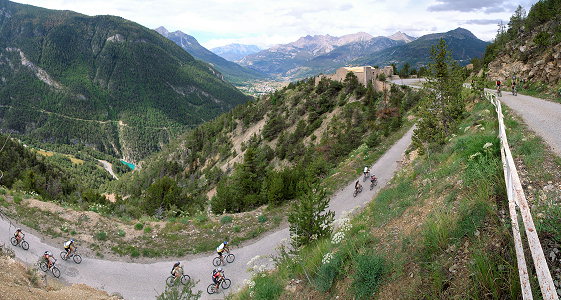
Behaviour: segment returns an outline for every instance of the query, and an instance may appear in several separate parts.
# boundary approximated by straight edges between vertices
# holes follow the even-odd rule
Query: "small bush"
[[[139,250],[133,247],[130,252],[130,256],[133,257],[139,257],[140,255],[140,254]]]
[[[225,216],[221,218],[220,222],[223,224],[227,224],[232,222],[233,221],[233,217],[231,216]]]
[[[195,219],[197,224],[201,224],[206,222],[207,220],[208,222],[208,216],[205,214],[201,214],[197,215]]]
[[[266,216],[262,215],[258,216],[258,219],[259,223],[265,223],[268,219]]]
[[[6,189],[2,188],[0,188],[0,195],[6,195],[7,193]]]
[[[125,231],[121,229],[121,231],[120,229],[117,233],[118,236],[123,237],[126,235]]]
[[[150,226],[146,226],[144,229],[144,233],[151,233],[152,232],[152,228]]]
[[[144,224],[140,223],[136,223],[138,224],[135,224],[134,228],[137,230],[142,230],[144,228]]]
[[[239,233],[241,231],[241,227],[236,225],[236,226],[233,227],[233,231],[237,233]]]
[[[101,232],[96,233],[95,238],[101,241],[103,241],[107,240],[107,233],[103,231],[99,231]]]
[[[19,195],[14,195],[13,198],[14,203],[19,204],[23,201],[23,200],[22,196],[18,194]]]
[[[76,235],[77,233],[77,232],[73,230],[69,233],[72,235]]]
[[[338,255],[334,255],[329,262],[321,265],[318,271],[318,275],[315,281],[317,289],[322,292],[327,292],[331,287],[335,279],[339,273],[342,261],[341,257]]]
[[[373,254],[361,255],[357,256],[354,263],[356,272],[354,273],[352,287],[353,285],[354,294],[356,299],[371,299],[377,291],[384,272],[384,260],[383,258]]]

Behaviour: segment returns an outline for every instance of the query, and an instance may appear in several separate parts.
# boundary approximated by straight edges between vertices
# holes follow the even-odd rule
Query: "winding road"
[[[57,265],[62,272],[61,279],[70,283],[83,283],[106,291],[110,293],[119,293],[126,299],[153,299],[165,290],[165,280],[168,276],[174,261],[164,261],[146,264],[109,261],[85,256],[80,266],[71,261],[63,261],[58,258]],[[353,199],[354,181],[333,195],[330,201],[330,209],[336,212],[336,218],[340,218],[344,211],[350,211],[358,207],[362,207],[371,200],[376,193],[389,182],[399,167],[399,163],[411,141],[413,127],[387,151],[370,169],[378,178],[378,186],[371,192],[366,184],[362,193]],[[260,239],[240,248],[233,248],[232,253],[236,254],[236,261],[224,267],[226,277],[232,279],[232,287],[224,292],[229,293],[236,290],[243,285],[243,281],[250,278],[251,274],[248,270],[247,263],[258,255],[265,258],[259,260],[259,265],[263,265],[269,268],[273,266],[273,262],[270,256],[276,254],[278,246],[289,242],[289,228],[282,228],[267,234]],[[19,247],[14,248],[17,258],[28,264],[33,264],[44,251],[49,250],[58,257],[62,249],[61,245],[51,245],[23,226],[12,224],[10,220],[0,218],[0,242],[9,245],[9,238],[15,230],[15,226],[21,226],[26,234],[25,239],[30,243],[30,249],[25,251]],[[211,282],[212,260],[215,256],[214,252],[190,257],[182,262],[186,273],[193,279],[199,281],[195,289],[203,291],[202,299],[222,299],[226,296],[221,289],[221,294],[210,295],[206,294],[206,288]]]

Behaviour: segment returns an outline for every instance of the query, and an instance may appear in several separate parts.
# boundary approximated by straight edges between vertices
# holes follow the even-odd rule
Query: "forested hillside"
[[[39,141],[72,144],[80,143],[131,161],[137,161],[165,145],[171,137],[186,129],[207,121],[241,103],[245,102],[248,98],[221,79],[221,75],[209,65],[196,60],[177,45],[149,29],[119,17],[107,16],[90,17],[69,11],[56,11],[0,0],[0,114],[2,130],[23,135]]]
[[[548,93],[553,92],[555,97],[559,98],[558,90],[561,79],[561,0],[542,0],[534,4],[528,13],[520,6],[518,8],[510,19],[508,26],[500,29],[494,42],[487,48],[483,64],[489,66],[489,75],[492,80],[500,79],[505,81],[513,76],[524,81],[520,88]]]
[[[264,204],[276,205],[295,198],[303,179],[320,180],[325,178],[338,163],[361,145],[366,148],[376,147],[384,138],[401,126],[408,110],[415,105],[421,96],[417,92],[395,87],[385,94],[376,92],[370,86],[365,89],[351,72],[343,83],[323,79],[316,85],[313,78],[294,83],[274,93],[243,105],[187,133],[169,145],[162,152],[148,158],[141,171],[126,175],[112,184],[111,189],[122,196],[130,196],[126,201],[128,207],[140,208],[143,213],[151,215],[156,211],[169,210],[177,211],[197,209],[206,205],[206,193],[210,190],[212,212],[216,213],[245,211]]]

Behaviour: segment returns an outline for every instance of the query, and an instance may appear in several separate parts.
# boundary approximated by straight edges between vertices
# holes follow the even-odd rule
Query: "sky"
[[[292,42],[303,36],[309,35],[326,34],[337,36],[359,32],[367,32],[374,36],[387,36],[399,31],[418,37],[428,33],[443,32],[462,27],[471,31],[479,38],[486,41],[492,40],[496,33],[499,20],[507,23],[517,6],[522,5],[527,11],[536,0],[358,0],[350,1],[332,0],[146,0],[15,0],[18,2],[53,9],[71,10],[88,15],[116,15],[136,22],[149,28],[165,27],[170,31],[179,30],[193,36],[208,49],[233,43],[251,44],[266,48],[272,45]]]

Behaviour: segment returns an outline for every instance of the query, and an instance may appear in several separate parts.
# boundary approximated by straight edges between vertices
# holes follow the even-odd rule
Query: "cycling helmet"
[[[226,241],[224,241],[224,245],[227,245],[229,243]]]
[[[217,270],[218,272],[222,272],[222,268],[220,266]]]
[[[16,231],[19,232],[21,231],[21,228],[17,228]]]

